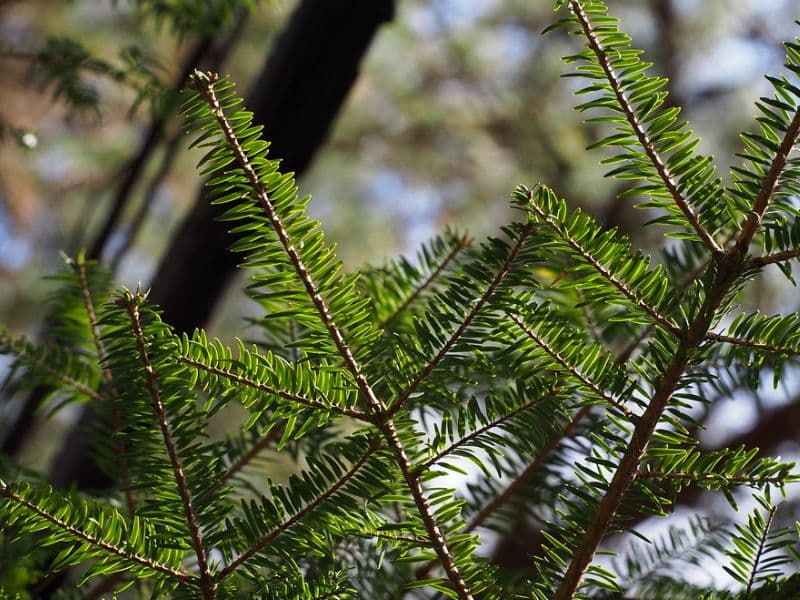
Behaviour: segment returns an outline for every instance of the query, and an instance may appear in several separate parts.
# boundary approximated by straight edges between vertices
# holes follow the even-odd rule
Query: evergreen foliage
[[[610,128],[594,145],[612,148],[610,174],[631,183],[627,193],[658,214],[651,222],[677,241],[652,259],[541,184],[514,190],[512,202],[520,218],[479,246],[460,233],[447,232],[424,247],[416,262],[401,259],[354,274],[346,274],[289,175],[281,172],[228,79],[197,71],[182,111],[197,146],[208,150],[199,166],[234,238],[232,248],[252,275],[247,292],[262,308],[261,339],[229,347],[200,331],[180,337],[161,318],[143,290],[113,290],[106,271],[79,255],[67,261],[54,306],[55,338],[46,347],[0,334],[0,350],[16,358],[8,386],[53,385],[59,404],[86,401],[102,414],[106,428],[91,434],[101,463],[120,485],[98,497],[51,489],[37,474],[0,462],[1,593],[20,596],[33,575],[81,565],[75,584],[77,597],[97,597],[97,590],[134,590],[144,597],[201,598],[304,598],[401,597],[407,592],[455,598],[653,597],[788,597],[797,586],[797,530],[773,525],[783,506],[770,500],[798,478],[794,466],[741,447],[704,454],[693,437],[694,416],[713,387],[757,386],[767,365],[780,383],[782,368],[800,354],[798,315],[747,314],[736,305],[740,293],[767,265],[776,264],[791,278],[791,261],[797,258],[797,158],[791,154],[800,132],[800,44],[789,43],[786,75],[771,79],[776,94],[759,102],[759,133],[743,135],[745,149],[731,187],[724,187],[663,90],[666,80],[646,75],[649,68],[599,0],[561,0],[555,5],[570,14],[558,22],[583,38],[585,49],[567,59],[588,82],[579,108]],[[608,534],[631,529],[636,515],[668,515],[680,489],[691,486],[722,491],[736,509],[741,487],[753,490],[759,506],[748,517],[724,530],[699,519],[609,564],[596,559]],[[500,571],[480,555],[480,529],[504,531],[521,514],[543,528],[544,543],[528,581]],[[713,554],[740,585],[734,593],[680,579],[680,563],[696,564]],[[287,482],[272,481],[259,461],[269,448],[293,458],[297,471]],[[233,406],[247,414],[240,427],[223,440],[210,434],[211,425]]]

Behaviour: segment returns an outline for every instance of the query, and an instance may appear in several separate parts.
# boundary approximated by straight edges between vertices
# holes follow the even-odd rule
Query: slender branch
[[[555,219],[535,203],[532,189],[528,193],[529,205],[541,220],[549,225],[561,238],[605,279],[641,310],[647,314],[657,323],[669,331],[676,335],[680,334],[680,328],[664,315],[662,315],[637,296],[635,292],[632,290],[605,266],[600,263],[586,248],[566,232]]]
[[[400,468],[406,484],[411,492],[421,517],[430,537],[430,540],[444,570],[453,585],[460,600],[473,600],[472,592],[460,572],[450,549],[437,523],[421,484],[418,471],[413,468],[400,440],[393,422],[390,420],[381,426],[382,432],[388,441],[394,452],[396,460]]]
[[[644,327],[638,336],[627,345],[616,359],[617,363],[625,363],[640,345],[649,335],[654,330],[654,325],[651,324]],[[705,271],[709,265],[709,261],[704,261],[693,270],[688,277],[685,278],[678,289],[678,291],[681,295],[686,292],[689,288]]]
[[[350,417],[361,421],[370,423],[374,420],[369,414],[356,410],[327,404],[305,396],[269,386],[232,371],[207,364],[185,355],[180,355],[177,360],[202,370],[224,378],[230,381],[238,383],[301,405],[305,407],[324,411]]]
[[[781,176],[787,164],[789,156],[800,134],[800,107],[798,107],[789,126],[786,131],[777,152],[763,181],[751,210],[734,246],[728,251],[731,256],[735,253],[741,256],[745,256],[761,221],[773,197],[779,186]]]
[[[103,402],[102,395],[87,385],[55,369],[39,358],[26,352],[20,352],[18,355],[22,357],[27,362],[57,379],[62,383],[78,392],[84,394],[95,402]]]
[[[764,552],[764,547],[768,538],[769,534],[778,506],[772,506],[769,511],[763,531],[763,535],[760,537],[758,549],[756,555],[747,585],[744,597],[749,598],[756,579],[756,575],[758,571],[758,566]]]
[[[216,491],[220,489],[241,470],[246,466],[262,451],[266,448],[280,436],[283,429],[282,427],[274,427],[265,435],[251,448],[231,466],[220,480],[215,487]]]
[[[525,323],[515,315],[506,311],[506,316],[516,325],[521,329],[524,334],[540,347],[567,371],[575,377],[587,388],[632,419],[636,416],[628,409],[624,405],[621,400],[610,395],[579,370],[573,366],[558,352],[554,349],[550,347],[548,343],[538,335],[538,333],[527,327]]]
[[[538,228],[533,223],[527,225],[521,233],[490,283],[474,304],[469,312],[439,351],[416,376],[403,392],[392,403],[387,411],[390,416],[396,414],[406,403],[419,386],[431,373],[461,337],[503,280],[528,237]]]
[[[72,264],[77,277],[82,296],[97,354],[97,362],[102,371],[104,379],[112,397],[116,397],[119,393],[113,386],[113,376],[107,365],[107,353],[102,339],[95,308],[90,289],[86,269],[86,262],[84,254],[79,252]],[[136,511],[136,500],[131,485],[126,443],[123,436],[119,435],[123,427],[123,417],[117,405],[112,405],[111,414],[113,433],[116,437],[116,447],[117,453],[120,458],[120,482],[125,495],[129,515],[133,516]]]
[[[313,512],[352,479],[376,451],[381,448],[378,446],[371,446],[350,468],[347,472],[343,475],[329,488],[301,510],[260,538],[247,550],[241,554],[218,573],[216,581],[220,581],[230,575],[277,537]]]
[[[469,522],[462,531],[468,533],[473,531],[480,526],[500,507],[505,504],[538,472],[562,441],[571,437],[581,422],[591,410],[592,405],[587,405],[578,410],[570,422],[566,424],[559,435],[553,437],[549,443],[540,451],[528,465],[502,492],[483,507]]]
[[[512,419],[518,415],[538,404],[546,398],[553,397],[559,390],[553,389],[543,396],[538,397],[523,404],[514,410],[495,419],[483,426],[476,429],[443,449],[420,466],[419,469],[425,470],[430,468],[436,463],[459,448],[467,444],[484,433]]]
[[[592,406],[588,405],[581,408],[559,434],[553,437],[532,460],[525,469],[514,478],[501,493],[496,496],[490,501],[461,529],[461,533],[470,533],[479,527],[494,513],[520,491],[523,487],[542,467],[552,453],[562,441],[570,437],[575,431],[580,423],[590,411]],[[418,569],[415,574],[418,579],[426,578],[435,565],[435,561],[430,561]]]
[[[165,574],[176,579],[183,585],[188,585],[195,576],[180,570],[176,570],[168,566],[139,555],[135,553],[130,553],[118,547],[92,535],[85,531],[69,524],[62,519],[52,514],[30,501],[14,492],[11,486],[0,479],[0,494],[13,501],[23,506],[40,517],[55,525],[62,530],[92,546],[119,557],[129,562],[143,566],[157,572]]]
[[[800,248],[796,248],[791,250],[787,250],[750,259],[746,264],[746,269],[760,269],[767,265],[785,261],[800,257]]]
[[[139,358],[144,368],[146,388],[150,396],[152,407],[159,425],[183,506],[184,513],[192,540],[200,572],[200,585],[205,600],[213,600],[216,596],[216,585],[213,580],[207,560],[200,529],[192,502],[188,484],[161,398],[156,374],[147,351],[147,343],[140,318],[139,305],[145,298],[139,294],[135,297],[128,291],[125,300],[125,306],[130,318],[133,332],[138,346]]]
[[[723,250],[701,223],[698,217],[680,191],[679,186],[665,161],[662,157],[636,114],[633,106],[626,96],[619,78],[614,70],[608,57],[609,53],[603,46],[596,33],[586,13],[580,0],[570,0],[570,6],[578,21],[588,42],[606,76],[621,109],[642,147],[676,205],[681,211],[699,237],[715,256],[723,255]]]
[[[318,313],[346,366],[354,378],[376,421],[383,420],[378,426],[392,449],[396,460],[412,493],[418,510],[430,537],[431,543],[461,600],[473,600],[469,589],[454,561],[449,548],[434,518],[419,480],[413,471],[390,415],[385,412],[382,403],[361,371],[361,367],[349,347],[294,244],[290,240],[289,236],[267,193],[265,185],[260,180],[242,147],[216,96],[214,86],[217,76],[213,74],[205,74],[195,71],[195,77],[201,92],[209,104],[213,114],[220,126],[237,162],[247,178],[258,202],[272,225],[284,250]]]
[[[701,474],[675,471],[663,471],[646,469],[637,471],[637,477],[659,480],[685,480],[700,484],[704,482],[723,482],[738,485],[756,485],[773,484],[778,485],[786,483],[788,475],[768,477],[728,476],[717,473],[705,473]]]
[[[195,70],[195,77],[199,84],[199,89],[208,102],[217,121],[238,163],[248,180],[257,200],[273,227],[298,277],[302,282],[306,291],[344,362],[354,378],[362,394],[373,411],[377,413],[383,412],[383,406],[361,371],[361,367],[333,318],[326,301],[319,292],[316,282],[312,278],[297,248],[292,242],[282,221],[274,207],[264,184],[259,178],[225,114],[213,88],[218,76],[204,74]]]
[[[464,249],[470,245],[471,241],[467,235],[462,235],[448,254],[442,261],[419,286],[415,288],[411,294],[409,294],[405,301],[380,323],[379,327],[384,330],[417,299],[436,279],[447,267]]]
[[[623,499],[636,477],[639,465],[666,406],[680,383],[681,377],[689,364],[694,351],[705,337],[716,312],[732,282],[738,274],[735,267],[727,263],[727,267],[718,269],[707,293],[704,306],[689,328],[682,336],[669,364],[656,384],[654,394],[646,409],[637,422],[627,448],[589,525],[574,552],[572,560],[556,592],[555,600],[568,600],[572,599],[619,508]]]
[[[706,335],[707,339],[739,346],[749,347],[776,354],[783,354],[791,356],[800,355],[800,348],[794,348],[786,346],[777,346],[772,344],[750,340],[713,332],[708,332]]]

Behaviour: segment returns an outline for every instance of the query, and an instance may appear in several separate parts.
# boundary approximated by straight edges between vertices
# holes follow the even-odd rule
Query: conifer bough
[[[17,573],[82,565],[81,579],[72,583],[84,597],[135,586],[144,594],[178,598],[308,598],[399,597],[420,588],[451,598],[575,598],[637,593],[645,597],[731,597],[729,593],[680,579],[680,570],[657,576],[663,561],[713,559],[721,562],[747,597],[796,591],[797,532],[776,526],[782,505],[772,497],[798,478],[793,466],[743,447],[703,453],[691,434],[692,414],[710,390],[736,385],[757,387],[765,367],[779,377],[800,355],[800,319],[797,314],[766,316],[737,308],[737,297],[767,265],[776,265],[791,279],[791,264],[800,254],[796,207],[798,161],[793,151],[800,131],[800,45],[787,43],[786,76],[771,79],[775,94],[758,102],[760,133],[743,135],[745,165],[733,168],[733,185],[725,189],[675,108],[665,106],[665,79],[647,76],[649,68],[599,0],[556,2],[568,14],[554,26],[568,26],[584,40],[584,49],[566,59],[589,84],[577,93],[590,98],[577,107],[610,129],[592,145],[611,148],[611,175],[623,178],[679,246],[653,260],[542,185],[516,188],[511,201],[521,217],[479,247],[463,234],[449,231],[423,247],[416,262],[402,259],[347,275],[315,221],[309,220],[291,174],[282,174],[228,79],[196,71],[183,112],[195,146],[208,150],[198,166],[231,229],[233,246],[252,276],[246,293],[264,310],[255,344],[228,346],[199,332],[177,336],[140,291],[114,293],[106,270],[78,254],[61,276],[53,315],[70,347],[42,346],[1,334],[0,350],[16,358],[11,377],[17,386],[52,385],[63,402],[91,402],[109,427],[93,439],[100,462],[120,487],[103,499],[53,490],[37,475],[0,463],[0,522],[4,570]],[[630,514],[668,514],[675,494],[687,485],[721,491],[732,503],[739,488],[752,488],[757,508],[731,528],[698,519],[607,567],[593,562],[607,534],[623,529]],[[504,530],[519,517],[539,523],[545,542],[523,581],[490,564],[477,553],[481,526]],[[296,461],[297,471],[285,484],[268,479],[263,458],[276,451]],[[221,440],[208,436],[223,408],[246,410],[246,420]],[[444,475],[470,476],[464,490],[445,483]],[[10,578],[0,583],[4,595],[20,592]]]

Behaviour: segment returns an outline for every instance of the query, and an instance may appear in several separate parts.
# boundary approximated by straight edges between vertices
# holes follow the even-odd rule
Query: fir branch
[[[766,520],[759,539],[759,542],[746,588],[745,593],[745,598],[749,598],[751,594],[753,586],[757,579],[759,563],[765,551],[765,546],[767,542],[772,524],[779,506],[771,506],[768,512]]]
[[[234,476],[251,462],[258,454],[269,446],[273,442],[281,436],[283,427],[273,427],[267,434],[263,435],[257,443],[231,465],[215,487],[216,490],[223,488],[227,482],[231,480]]]
[[[112,375],[106,364],[106,352],[99,327],[96,312],[91,294],[87,277],[86,266],[86,262],[83,253],[79,253],[71,263],[78,280],[78,282],[87,315],[92,337],[97,353],[98,364],[101,366],[104,379],[109,383],[112,381]]]
[[[412,304],[417,300],[420,296],[456,258],[464,249],[470,246],[471,240],[468,235],[464,234],[458,238],[456,243],[448,254],[430,274],[424,281],[420,283],[392,313],[382,320],[378,327],[385,329]]]
[[[657,311],[643,300],[618,277],[604,265],[599,262],[597,258],[565,229],[560,222],[541,208],[535,200],[535,189],[525,190],[527,204],[538,217],[542,221],[551,227],[566,245],[578,254],[598,273],[638,308],[649,316],[656,322],[674,335],[680,335],[680,328],[668,318]]]
[[[523,404],[514,410],[507,413],[476,429],[443,449],[420,466],[418,470],[425,470],[429,469],[436,463],[459,448],[469,443],[484,433],[491,430],[512,419],[541,402],[546,398],[554,397],[560,390],[556,389],[551,389],[546,395],[538,397]]]
[[[288,519],[257,540],[252,546],[242,553],[217,574],[216,581],[221,581],[230,575],[255,555],[266,547],[269,543],[313,512],[351,480],[366,463],[373,454],[381,448],[374,444],[353,464],[347,472],[337,479],[336,483],[323,492],[312,502],[308,504],[301,510],[297,512]]]
[[[384,410],[383,405],[362,372],[360,366],[333,317],[326,301],[319,292],[316,284],[291,239],[267,192],[265,185],[259,178],[218,99],[214,88],[219,76],[195,71],[194,76],[195,84],[204,98],[221,130],[234,159],[244,174],[253,193],[278,237],[280,243],[306,293],[311,300],[321,321],[326,329],[346,367],[354,378],[376,421],[381,432],[391,447],[431,539],[432,544],[461,600],[471,600],[472,596],[454,560],[451,552],[437,524],[418,478],[414,473],[389,412]],[[402,407],[398,402],[396,409]]]
[[[223,378],[284,399],[309,408],[350,417],[366,423],[372,423],[375,419],[367,413],[349,408],[326,404],[315,399],[269,386],[237,373],[230,370],[210,365],[189,356],[181,355],[179,361],[204,371]]]
[[[518,317],[506,311],[506,316],[528,337],[536,344],[540,347],[568,372],[580,381],[583,385],[623,413],[629,418],[634,419],[635,415],[628,409],[624,405],[621,400],[610,395],[596,384],[578,369],[572,365],[558,352],[549,345],[545,339],[544,339],[531,329]]]
[[[472,308],[449,338],[436,354],[418,373],[407,387],[394,401],[387,410],[389,417],[395,414],[404,406],[415,391],[428,377],[431,373],[458,341],[494,293],[505,277],[528,237],[537,230],[537,226],[529,222],[520,233],[509,253],[496,272],[491,282],[475,302]]]
[[[131,553],[66,522],[62,519],[16,493],[9,484],[0,479],[0,495],[5,497],[24,507],[41,518],[51,523],[61,530],[91,546],[135,564],[145,567],[153,571],[167,575],[179,581],[181,585],[187,585],[196,577],[181,570],[177,570],[135,553]]]
[[[542,448],[524,470],[519,473],[505,488],[501,493],[496,496],[488,503],[461,529],[461,533],[470,533],[474,531],[519,492],[530,479],[543,467],[550,456],[561,443],[573,434],[582,420],[587,416],[591,409],[592,405],[587,405],[578,410],[570,422],[566,424],[559,435],[553,437],[546,446]],[[423,579],[427,577],[435,565],[435,561],[430,561],[418,569],[414,575],[419,579]]]
[[[757,257],[750,259],[746,264],[746,269],[759,269],[765,266],[790,260],[800,257],[800,248],[793,249]]]
[[[139,355],[146,379],[145,384],[151,399],[152,407],[161,432],[181,499],[186,520],[192,540],[200,572],[200,586],[205,600],[214,600],[216,596],[216,586],[211,574],[202,540],[202,536],[193,505],[188,485],[174,440],[171,427],[167,420],[165,408],[162,402],[156,373],[151,363],[147,348],[147,343],[140,318],[139,306],[147,296],[139,293],[135,295],[126,290],[125,296],[120,299],[130,318],[132,331],[136,339]]]
[[[771,353],[792,356],[800,355],[800,348],[795,348],[787,346],[783,346],[766,343],[713,332],[707,332],[706,338],[716,341],[734,345],[753,348]]]
[[[654,330],[654,323],[644,327],[637,337],[634,339],[621,351],[616,360],[620,364],[625,363],[642,343]],[[677,290],[682,296],[691,286],[705,271],[709,265],[709,261],[704,261],[693,270],[681,283]]]
[[[730,476],[718,473],[705,473],[701,474],[688,472],[655,470],[649,469],[637,471],[637,477],[659,480],[669,480],[688,481],[700,484],[705,482],[710,483],[727,483],[733,485],[744,485],[760,487],[768,484],[779,485],[785,485],[796,478],[787,474],[766,477],[750,476]]]
[[[259,204],[265,213],[296,273],[318,313],[346,366],[352,375],[372,411],[380,414],[383,410],[383,406],[363,374],[361,367],[333,317],[326,301],[319,292],[316,282],[312,278],[299,252],[293,243],[267,192],[266,187],[257,174],[231,124],[228,120],[215,92],[214,85],[218,78],[217,74],[205,74],[195,69],[193,77],[211,109],[239,166],[246,176]]]
[[[659,379],[652,398],[637,423],[625,452],[591,521],[574,553],[571,561],[556,592],[555,600],[568,600],[572,599],[619,508],[623,498],[635,480],[640,462],[668,403],[679,384],[682,376],[690,361],[690,355],[704,339],[717,310],[734,278],[734,273],[723,274],[724,269],[718,269],[715,273],[702,310],[686,333],[682,336],[668,365]]]
[[[116,398],[118,392],[113,387],[113,376],[107,364],[107,354],[105,346],[102,340],[96,312],[88,281],[85,255],[81,251],[71,263],[77,277],[97,355],[98,364],[102,370],[103,378],[109,387],[109,393]],[[120,461],[120,482],[125,495],[129,515],[134,516],[136,508],[136,501],[131,485],[126,444],[123,437],[119,435],[123,426],[123,419],[120,411],[116,406],[112,406],[111,413],[113,433],[117,435],[116,448]]]
[[[0,348],[8,348],[9,353],[13,352],[16,356],[24,362],[51,376],[66,386],[86,396],[96,402],[103,402],[103,397],[96,390],[82,382],[52,367],[47,361],[47,348],[42,356],[38,356],[33,352],[28,344],[22,340],[14,340],[4,332],[0,332]]]
[[[483,507],[462,530],[467,533],[474,531],[502,506],[508,502],[544,465],[549,457],[564,440],[572,436],[581,422],[589,413],[592,409],[592,405],[586,405],[576,412],[574,416],[564,427],[559,435],[553,437],[549,443],[540,451],[528,465],[502,492]]]
[[[666,162],[659,153],[636,113],[633,106],[626,96],[621,84],[620,79],[614,70],[608,57],[608,53],[598,38],[593,26],[588,17],[581,0],[570,0],[569,5],[577,19],[591,49],[604,72],[620,107],[637,138],[639,143],[657,172],[676,205],[681,211],[699,237],[715,256],[721,256],[723,250],[701,223],[698,217],[681,193],[677,183]]]
[[[775,192],[778,188],[781,176],[787,164],[789,155],[800,135],[800,106],[795,111],[793,118],[782,139],[778,150],[763,181],[751,210],[734,246],[727,252],[731,256],[737,254],[742,257],[746,255],[752,240]]]
[[[460,600],[473,600],[472,592],[460,572],[450,549],[437,523],[421,484],[419,475],[412,466],[397,433],[394,424],[391,420],[381,426],[381,430],[392,448],[397,462],[430,537],[434,549]]]

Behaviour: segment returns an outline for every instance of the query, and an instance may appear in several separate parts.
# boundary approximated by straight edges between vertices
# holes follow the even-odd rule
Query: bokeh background
[[[584,150],[600,134],[574,110],[577,81],[559,76],[570,71],[560,58],[576,51],[581,42],[560,29],[543,36],[541,31],[556,18],[549,0],[397,0],[391,20],[377,18],[356,77],[332,123],[300,179],[301,192],[313,195],[311,208],[350,269],[413,250],[447,225],[467,230],[480,240],[510,219],[507,200],[516,183],[546,182],[565,198],[633,238],[634,243],[655,253],[665,242],[661,229],[642,226],[651,215],[633,208],[636,199],[619,199],[620,183],[603,177],[602,152]],[[197,200],[200,181],[193,167],[199,156],[189,151],[175,116],[165,111],[162,90],[171,88],[194,56],[232,76],[252,105],[263,98],[248,96],[300,3],[287,0],[252,2],[251,11],[233,10],[217,23],[176,23],[172,14],[151,8],[159,3],[102,0],[46,1],[0,1],[0,319],[15,334],[39,335],[50,283],[42,278],[58,268],[61,254],[95,246],[102,231],[108,233],[99,256],[114,267],[119,284],[149,286],[160,266],[176,261],[171,244]],[[764,75],[780,73],[784,53],[781,42],[799,34],[800,4],[786,0],[610,0],[610,9],[659,72],[670,79],[671,98],[702,138],[701,151],[715,156],[722,178],[742,147],[738,132],[754,130],[754,100],[770,91]],[[759,393],[740,391],[714,402],[701,437],[706,447],[744,443],[773,454],[796,455],[800,417],[800,387],[791,373],[777,390],[766,383]],[[750,288],[744,301],[770,314],[798,311],[798,292],[776,270]],[[254,311],[234,280],[207,320],[213,332],[227,340],[243,333],[243,317]],[[74,40],[106,66],[82,58],[75,77],[65,84],[53,70],[74,47],[51,45],[62,37]],[[323,25],[307,44],[336,43],[358,19]],[[19,451],[33,461],[44,461],[55,449],[43,446],[41,433],[26,440]],[[108,219],[130,169],[140,168],[117,220]],[[328,80],[298,71],[309,95],[323,93]],[[141,166],[133,163],[156,123],[161,131]],[[19,412],[19,402],[0,405],[6,428]],[[714,508],[714,500],[694,498],[686,502]],[[277,125],[300,130],[304,123],[286,122]]]

